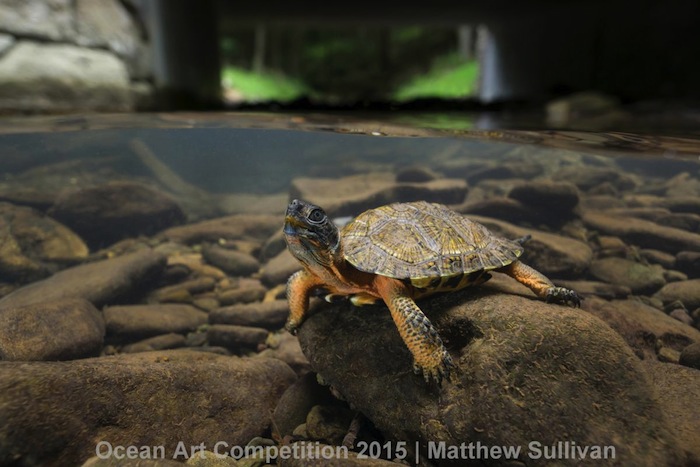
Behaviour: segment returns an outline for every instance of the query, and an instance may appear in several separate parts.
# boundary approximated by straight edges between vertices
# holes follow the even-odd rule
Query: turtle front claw
[[[284,329],[288,331],[289,333],[293,335],[297,335],[299,327],[300,327],[300,323],[293,322],[292,320],[287,320],[286,325],[285,323]]]
[[[556,303],[568,305],[578,308],[583,298],[578,295],[575,291],[562,287],[553,287],[547,290],[545,301],[548,303]]]
[[[422,374],[427,384],[434,380],[438,387],[441,387],[443,380],[450,381],[452,373],[452,370],[454,370],[455,366],[451,357],[444,349],[443,354],[437,365],[429,366],[425,365],[421,366],[418,362],[414,362],[414,373],[418,375]]]

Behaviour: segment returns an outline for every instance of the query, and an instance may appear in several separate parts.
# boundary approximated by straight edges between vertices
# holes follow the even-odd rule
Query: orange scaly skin
[[[414,290],[400,281],[383,276],[376,276],[375,285],[387,306],[403,340],[414,358],[414,372],[423,374],[426,381],[433,379],[440,383],[443,378],[449,379],[450,372],[454,365],[452,359],[445,348],[442,341],[433,325],[416,304],[412,298]]]
[[[517,261],[513,263],[499,270],[499,271],[509,275],[529,288],[540,298],[548,302],[557,301],[566,303],[570,302],[576,305],[579,299],[576,293],[568,289],[561,287],[556,287],[548,278],[538,271],[520,261]]]

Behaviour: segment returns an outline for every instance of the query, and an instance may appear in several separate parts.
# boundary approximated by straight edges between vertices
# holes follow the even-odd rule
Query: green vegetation
[[[222,81],[228,101],[289,101],[305,96],[327,103],[350,103],[380,101],[390,99],[401,102],[424,98],[460,99],[472,95],[476,90],[478,67],[476,61],[466,61],[459,52],[458,30],[454,28],[434,27],[366,28],[320,29],[265,26],[264,28],[248,28],[222,39],[221,46],[223,64]],[[250,71],[253,62],[253,69],[265,69],[264,74]]]
[[[462,61],[455,53],[438,59],[427,73],[415,77],[406,84],[402,85],[394,94],[394,99],[401,102],[413,99],[433,97],[449,99],[467,97],[474,93],[478,77],[478,65],[476,61]]]
[[[222,73],[222,83],[225,88],[234,90],[240,93],[243,100],[248,101],[290,101],[300,97],[308,93],[307,87],[299,81],[276,73],[257,73],[233,66],[226,66]]]

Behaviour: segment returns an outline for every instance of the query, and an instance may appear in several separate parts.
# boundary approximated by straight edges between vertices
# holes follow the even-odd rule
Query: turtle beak
[[[304,223],[300,222],[298,218],[294,216],[287,215],[285,217],[285,221],[283,230],[285,234],[290,235],[298,235],[298,228],[304,227]]]
[[[304,227],[305,225],[301,219],[304,219],[301,212],[303,205],[299,200],[295,199],[288,205],[286,212],[284,226],[284,233],[288,235],[294,235],[298,234],[298,229]]]

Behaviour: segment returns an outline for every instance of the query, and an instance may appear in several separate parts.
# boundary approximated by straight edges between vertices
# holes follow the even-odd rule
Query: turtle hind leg
[[[520,261],[515,262],[499,270],[499,271],[509,275],[529,288],[540,298],[547,302],[551,302],[570,305],[574,307],[579,307],[582,299],[575,291],[562,287],[556,287],[548,278],[538,271]]]
[[[418,374],[422,374],[427,383],[433,379],[439,386],[444,378],[449,380],[451,371],[454,367],[453,362],[435,328],[409,295],[406,286],[399,281],[382,277],[378,288],[391,313],[393,319],[404,342],[413,356],[414,362],[414,371]]]

